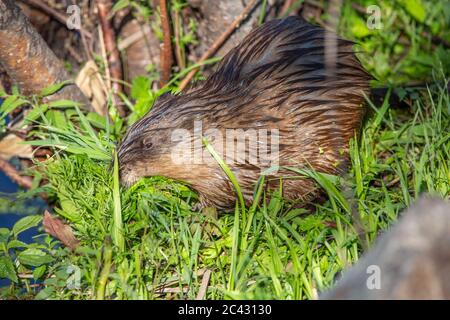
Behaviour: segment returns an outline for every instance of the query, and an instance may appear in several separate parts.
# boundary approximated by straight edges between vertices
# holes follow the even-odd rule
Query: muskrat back
[[[207,152],[202,149],[202,140],[205,136],[236,177],[247,203],[251,202],[254,186],[260,175],[266,169],[281,166],[311,169],[330,174],[342,174],[347,166],[349,141],[360,127],[364,111],[363,104],[364,94],[368,94],[370,78],[354,54],[351,42],[336,37],[335,55],[326,55],[326,39],[334,35],[297,17],[291,17],[281,20],[272,20],[253,30],[242,42],[225,56],[214,73],[206,80],[199,83],[178,95],[165,94],[158,99],[149,113],[129,128],[119,148],[119,158],[121,178],[124,183],[131,184],[141,177],[159,175],[185,181],[199,193],[201,205],[227,209],[234,206],[235,196],[233,186],[217,161]],[[312,199],[318,192],[314,182],[285,169],[271,171],[267,180],[267,187],[272,190],[281,186],[284,198],[304,201]]]

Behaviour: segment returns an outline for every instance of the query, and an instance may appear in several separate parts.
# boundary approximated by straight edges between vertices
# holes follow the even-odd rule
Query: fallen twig
[[[206,294],[210,278],[211,274],[211,270],[206,270],[203,276],[200,288],[196,298],[196,300],[203,300]]]
[[[211,46],[201,57],[197,63],[200,63],[206,60],[212,56],[223,44],[228,38],[239,26],[246,18],[253,9],[259,0],[250,0],[247,5],[242,12],[230,25],[225,31]],[[181,91],[185,89],[195,75],[199,68],[196,68],[189,72],[186,76],[181,82],[179,87]]]
[[[161,24],[163,35],[163,43],[161,44],[160,57],[160,87],[163,87],[170,79],[172,63],[173,63],[172,47],[171,42],[170,20],[170,16],[167,9],[167,5],[166,0],[160,0],[160,16]]]

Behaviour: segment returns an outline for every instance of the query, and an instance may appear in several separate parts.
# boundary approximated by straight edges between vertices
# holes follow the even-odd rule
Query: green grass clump
[[[323,187],[327,200],[322,203],[314,203],[312,213],[284,201],[277,192],[267,196],[263,188],[264,177],[255,188],[255,201],[249,208],[242,207],[237,201],[235,213],[204,215],[193,210],[197,195],[186,186],[161,177],[143,178],[130,188],[117,187],[118,174],[108,161],[91,158],[87,155],[64,153],[50,159],[44,165],[47,184],[42,188],[56,204],[53,210],[70,224],[81,243],[75,253],[56,247],[53,240],[45,250],[52,260],[41,262],[48,268],[38,277],[45,285],[43,290],[29,289],[29,293],[38,293],[38,298],[111,299],[195,298],[199,291],[202,277],[207,270],[212,271],[206,298],[291,299],[311,299],[334,283],[336,275],[359,258],[362,250],[371,246],[379,233],[386,229],[396,220],[401,209],[409,205],[422,193],[430,193],[445,197],[450,197],[450,133],[449,95],[445,87],[439,87],[421,92],[410,111],[392,108],[386,101],[379,109],[374,107],[365,124],[357,144],[355,139],[351,145],[352,166],[347,176],[337,177],[297,170],[299,175],[309,175]],[[17,291],[30,280],[24,277],[15,284]],[[78,287],[73,286],[74,269],[78,272]],[[121,219],[122,225],[118,230],[114,227],[116,219]]]
[[[340,33],[345,37],[358,43],[363,53],[359,55],[365,68],[383,85],[387,83],[398,86],[408,83],[420,83],[425,80],[432,81],[431,70],[442,68],[447,77],[450,73],[450,49],[448,45],[450,41],[450,0],[381,0],[376,2],[368,0],[358,0],[356,1],[344,1],[339,24]],[[373,22],[376,20],[380,23],[378,28],[367,21]],[[368,12],[367,8],[374,5],[375,11]]]

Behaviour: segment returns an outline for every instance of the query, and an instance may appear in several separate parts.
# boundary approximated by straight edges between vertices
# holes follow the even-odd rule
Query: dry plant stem
[[[86,37],[85,33],[81,33],[81,39],[86,56],[88,60],[93,60],[93,55],[91,47],[90,47]],[[93,38],[90,39],[93,40]]]
[[[7,161],[1,158],[0,159],[0,170],[4,172],[6,176],[8,176],[12,181],[16,183],[20,186],[24,188],[29,189],[32,187],[32,181],[31,177],[25,176],[20,175],[20,174],[14,166],[13,166]]]
[[[81,64],[85,61],[83,59],[77,51],[70,45],[66,45],[65,47],[69,53],[77,62],[77,63]]]
[[[293,3],[293,0],[285,0],[285,1],[279,15],[280,17],[284,17],[287,14]]]
[[[105,92],[106,95],[108,95],[108,92],[112,90],[112,85],[111,87],[112,82],[111,77],[110,70],[108,67],[108,56],[106,50],[104,36],[103,32],[101,27],[99,25],[98,29],[99,45],[103,63],[106,66],[105,71],[105,76],[106,80],[107,80],[105,84],[107,88]]]
[[[181,70],[185,69],[186,65],[185,64],[184,56],[182,50],[180,40],[181,34],[180,36],[181,21],[180,16],[180,12],[175,12],[174,25],[175,45],[175,54],[178,66]]]
[[[122,66],[119,51],[116,44],[115,33],[109,16],[111,12],[112,4],[112,0],[97,0],[97,4],[98,14],[103,35],[104,46],[108,55],[107,57],[108,67],[111,78],[123,80],[123,75]],[[111,88],[113,89],[114,99],[114,103],[121,117],[126,117],[126,112],[117,95],[119,93],[124,91],[121,83],[116,81],[111,83]]]
[[[160,57],[161,64],[160,79],[160,87],[163,87],[170,79],[171,69],[173,62],[172,47],[171,42],[170,19],[169,13],[168,13],[166,0],[159,0],[160,8],[160,16],[161,24],[163,35],[163,43],[161,44]]]
[[[244,9],[242,13],[237,17],[225,31],[211,46],[201,57],[197,63],[202,63],[213,55],[223,44],[228,38],[239,26],[246,18],[253,9],[259,0],[251,0]],[[190,82],[200,68],[196,68],[187,74],[185,78],[181,81],[180,86],[180,91],[184,90]]]

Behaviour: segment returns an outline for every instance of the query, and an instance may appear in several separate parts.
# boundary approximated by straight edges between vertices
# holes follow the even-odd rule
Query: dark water
[[[10,197],[14,198],[14,194],[19,191],[19,187],[13,182],[0,170],[0,197]],[[23,213],[10,211],[8,212],[0,211],[0,228],[11,228],[15,222],[24,216]],[[21,236],[21,240],[25,242],[30,242],[35,234],[36,236],[36,230],[32,230],[25,231]],[[35,214],[41,214],[38,209],[40,205],[36,205],[36,202],[33,202],[29,205],[36,206],[36,210]],[[9,122],[9,118],[7,115],[5,119],[7,125]],[[2,103],[4,99],[0,98],[0,106]]]
[[[19,190],[18,186],[14,183],[0,170],[0,197],[12,196]],[[16,222],[24,216],[18,213],[12,211],[6,211],[0,212],[0,228],[7,228],[11,229]],[[33,236],[35,236],[37,232],[36,228],[33,229],[29,229],[19,236],[21,240],[28,243],[32,241]],[[0,287],[4,286],[9,284],[9,280],[4,279],[0,279]],[[0,97],[0,106],[3,101]],[[6,121],[8,124],[8,117],[6,117]]]
[[[0,171],[0,197],[8,197],[10,196],[14,198],[14,194],[19,190],[18,186],[11,181],[8,177],[4,175],[4,173]],[[10,228],[20,219],[24,217],[24,214],[20,212],[15,212],[11,210],[6,212],[0,212],[0,228]],[[36,230],[31,229],[26,231],[21,234],[21,240],[27,242],[31,242],[34,235],[36,235]],[[40,211],[39,205],[37,205],[36,210],[36,214],[42,213]],[[34,203],[31,204],[34,205]]]
[[[22,218],[27,214],[37,214],[42,215],[46,203],[40,199],[31,199],[24,202],[27,208],[26,212],[16,212],[17,209],[13,208],[3,208],[0,212],[0,228],[6,228],[11,229],[18,220]],[[0,198],[17,199],[16,193],[21,189],[0,170]],[[30,243],[35,241],[34,237],[38,234],[38,228],[31,228],[21,233],[18,238],[25,243]],[[0,287],[6,286],[10,284],[10,281],[6,279],[0,279]],[[5,118],[7,124],[9,122],[9,118]],[[3,101],[0,97],[0,106]]]
[[[9,179],[4,173],[0,171],[0,197],[9,197],[15,198],[15,193],[19,190],[18,186]],[[7,228],[11,229],[17,221],[25,216],[23,213],[19,212],[9,211],[6,207],[6,211],[0,212],[0,228]],[[32,228],[25,231],[19,235],[19,239],[25,243],[29,243],[33,242],[33,237],[37,235],[38,231],[38,228]],[[32,207],[31,210],[34,214],[42,214],[42,201],[32,201],[28,204]],[[9,280],[4,279],[0,279],[0,287],[2,287],[9,284]]]

